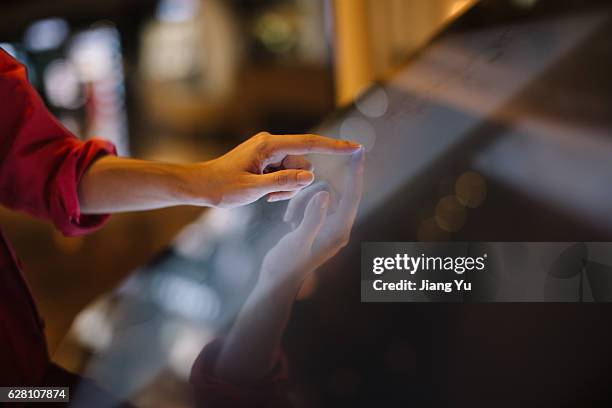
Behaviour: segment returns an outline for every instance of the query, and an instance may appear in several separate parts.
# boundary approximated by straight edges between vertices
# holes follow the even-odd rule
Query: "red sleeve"
[[[222,345],[222,340],[218,339],[206,345],[194,364],[192,368],[190,381],[194,389],[197,407],[218,408],[287,408],[292,407],[287,397],[285,386],[288,374],[286,358],[281,351],[278,352],[277,363],[267,376],[253,383],[245,384],[236,384],[226,381],[214,376],[214,367],[217,357]]]
[[[48,111],[38,95],[28,82],[25,68],[0,48],[0,203],[10,208],[27,212],[35,216],[51,220],[63,233],[70,236],[88,232],[102,224],[108,215],[81,215],[77,191],[78,183],[90,164],[102,155],[115,154],[115,148],[108,142],[94,139],[83,143],[62,126]]]

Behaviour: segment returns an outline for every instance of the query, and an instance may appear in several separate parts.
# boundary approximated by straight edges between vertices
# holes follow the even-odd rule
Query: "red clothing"
[[[98,139],[82,143],[57,122],[46,109],[41,99],[28,83],[24,67],[0,49],[0,204],[13,209],[27,212],[35,216],[51,220],[65,235],[75,235],[90,232],[103,223],[107,216],[88,216],[80,214],[77,192],[77,184],[87,168],[99,156],[116,152],[110,143]],[[49,360],[41,320],[14,253],[2,235],[0,235],[0,386],[17,385],[31,385],[40,383],[48,367]]]
[[[77,191],[78,182],[91,163],[102,155],[115,153],[114,147],[106,141],[96,140],[81,142],[57,122],[46,109],[41,99],[28,83],[24,67],[0,49],[0,204],[53,222],[65,235],[72,236],[93,231],[107,219],[106,215],[80,215]],[[89,396],[88,407],[117,405],[108,403],[113,399],[92,383],[51,364],[48,355],[42,322],[27,284],[20,270],[19,262],[0,230],[0,386],[32,386],[36,385],[80,387]],[[286,377],[286,366],[283,358],[270,375],[255,384],[233,385],[215,378],[212,374],[219,341],[207,346],[193,367],[192,380],[198,405],[209,407],[261,407],[272,408],[288,406],[280,386]]]
[[[277,352],[277,364],[266,377],[250,384],[234,384],[215,377],[213,373],[216,359],[222,346],[222,340],[218,339],[206,345],[204,349],[197,359],[193,366],[190,379],[195,391],[195,397],[198,407],[213,408],[288,408],[292,406],[286,394],[285,385],[288,374],[288,367],[286,359],[281,350]]]

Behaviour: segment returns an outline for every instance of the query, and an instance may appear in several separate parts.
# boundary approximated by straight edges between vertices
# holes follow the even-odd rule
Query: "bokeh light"
[[[464,206],[459,201],[456,196],[450,195],[442,198],[438,203],[435,209],[435,220],[438,226],[445,231],[450,232],[455,232],[461,229],[465,224],[467,217],[467,212]]]
[[[455,194],[460,203],[466,207],[471,208],[477,208],[485,201],[487,190],[485,179],[479,174],[473,171],[465,171],[457,180],[455,184]]]
[[[446,241],[450,238],[450,234],[446,231],[440,228],[437,223],[434,217],[430,217],[422,221],[419,226],[417,234],[418,241],[428,242],[426,241]]]
[[[60,18],[50,18],[35,22],[29,26],[24,35],[24,45],[31,51],[40,52],[59,48],[67,38],[69,31],[69,27],[66,21]]]
[[[93,350],[98,351],[105,349],[110,345],[113,337],[113,331],[111,323],[108,316],[108,302],[102,300],[95,303],[77,315],[73,324],[73,329],[79,342]]]
[[[84,99],[81,92],[78,74],[74,66],[68,61],[64,59],[57,59],[51,63],[46,67],[43,75],[45,91],[48,99],[54,106],[70,109],[76,109],[84,103]]]
[[[262,15],[255,24],[254,33],[261,43],[270,51],[276,53],[282,53],[291,50],[297,43],[297,34],[295,29],[287,18],[279,13],[269,12]]]
[[[367,93],[360,93],[355,102],[357,109],[365,116],[372,118],[377,118],[383,116],[387,111],[389,104],[389,100],[386,92],[383,87],[377,86],[372,88],[367,87]]]
[[[357,142],[363,145],[367,153],[372,150],[376,141],[376,133],[372,125],[365,119],[357,117],[348,117],[342,124],[340,130],[340,137],[345,140],[349,140]]]

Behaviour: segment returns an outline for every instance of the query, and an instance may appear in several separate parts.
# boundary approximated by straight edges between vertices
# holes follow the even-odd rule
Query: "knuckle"
[[[272,135],[268,132],[259,132],[255,137],[257,141],[261,143],[262,142],[268,141],[271,137]]]
[[[261,143],[265,141],[268,135],[268,133],[266,132],[260,132],[256,134],[249,140],[253,143],[254,146],[258,146],[262,144]]]
[[[342,234],[335,239],[334,246],[338,248],[338,249],[346,247],[348,245],[350,237],[349,234]]]
[[[261,137],[260,137],[257,142],[256,149],[259,154],[265,155],[269,152],[270,148],[270,141],[269,136],[265,135]]]
[[[277,184],[280,186],[284,186],[288,184],[289,180],[287,174],[283,174],[278,174],[277,177]]]

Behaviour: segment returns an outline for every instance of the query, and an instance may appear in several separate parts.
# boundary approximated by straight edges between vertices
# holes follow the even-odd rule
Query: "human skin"
[[[108,156],[103,157],[93,163],[79,182],[79,198],[82,214],[113,213],[127,211],[147,210],[180,205],[189,205],[231,208],[249,204],[265,196],[271,201],[289,199],[302,189],[312,183],[314,177],[312,166],[302,155],[311,153],[330,154],[352,154],[360,148],[359,144],[310,134],[298,135],[273,135],[262,131],[222,156],[209,161],[191,164],[177,164]]]
[[[255,286],[238,315],[234,324],[225,338],[213,372],[219,377],[237,384],[250,383],[265,376],[274,366],[281,339],[290,316],[291,308],[297,294],[305,278],[340,251],[348,242],[362,194],[364,162],[364,153],[362,148],[353,155],[340,200],[333,214],[328,213],[330,206],[330,194],[326,191],[315,191],[314,195],[309,195],[308,191],[302,191],[294,200],[300,200],[305,196],[308,201],[303,218],[295,228],[281,239],[264,257],[259,278]],[[291,217],[285,217],[286,222],[292,222]]]

